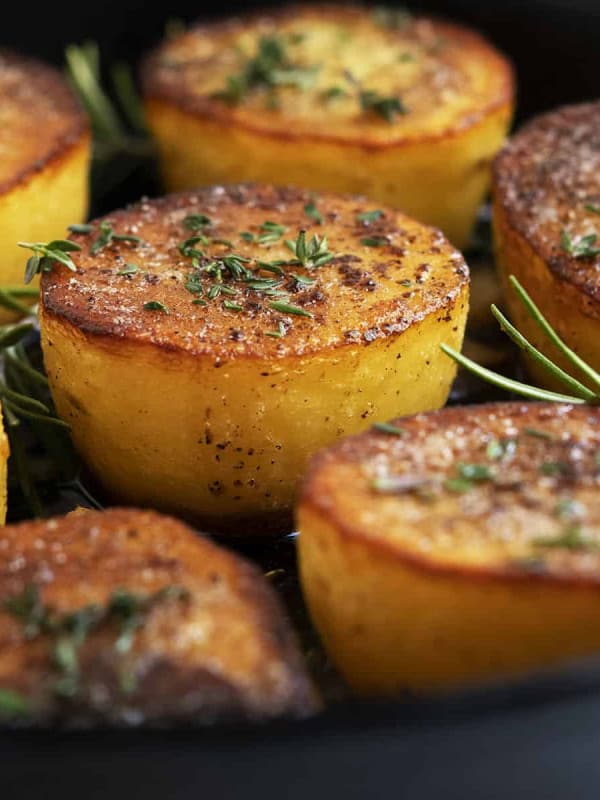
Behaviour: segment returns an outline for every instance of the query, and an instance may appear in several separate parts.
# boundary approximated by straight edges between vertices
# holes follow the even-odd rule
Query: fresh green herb
[[[321,225],[323,224],[323,217],[319,210],[318,210],[314,201],[310,201],[309,203],[305,204],[304,209],[304,213],[310,218],[318,224]]]
[[[361,90],[359,94],[359,100],[362,111],[367,112],[372,112],[382,117],[389,123],[393,123],[398,115],[405,115],[408,111],[399,96],[384,96],[373,90]]]
[[[546,431],[528,427],[524,427],[522,432],[526,435],[531,437],[549,441],[553,439],[553,435]]]
[[[402,29],[411,23],[413,18],[411,13],[407,9],[402,7],[394,8],[383,6],[377,6],[373,12],[373,19],[376,24],[387,29],[396,30]]]
[[[584,506],[580,503],[574,500],[567,498],[559,501],[555,506],[554,513],[558,518],[577,518],[583,516],[585,512]]]
[[[445,489],[451,492],[461,494],[470,491],[474,485],[472,481],[460,478],[449,478],[444,481],[443,485]]]
[[[588,212],[596,214],[600,214],[600,206],[595,204],[587,203],[584,207]]]
[[[138,273],[138,266],[132,263],[127,263],[124,267],[117,272],[117,275],[122,276],[132,275]]]
[[[301,230],[298,235],[296,240],[287,240],[286,245],[295,255],[299,263],[306,268],[317,268],[328,262],[333,258],[333,254],[328,250],[328,242],[325,236],[319,237],[316,233],[308,242],[306,238],[306,231]]]
[[[378,220],[384,216],[384,212],[380,209],[376,209],[371,211],[359,213],[356,216],[356,221],[360,223],[370,223],[374,222]]]
[[[184,217],[182,221],[183,226],[188,230],[195,232],[201,231],[205,228],[212,226],[212,220],[207,216],[203,214],[199,214],[190,214]]]
[[[146,302],[143,306],[144,310],[153,311],[159,311],[165,314],[169,315],[169,309],[161,301],[155,300]]]
[[[373,423],[372,428],[378,432],[401,437],[405,435],[406,433],[405,429],[390,423]]]
[[[73,252],[80,251],[81,247],[77,244],[68,240],[53,240],[47,243],[35,242],[18,242],[18,246],[24,248],[32,250],[34,254],[27,261],[24,278],[24,284],[30,283],[34,276],[39,273],[49,271],[52,269],[54,262],[58,262],[62,264],[72,271],[76,271],[76,267],[69,253]]]
[[[247,242],[252,243],[255,241],[255,235],[249,231],[245,231],[240,233],[240,238]]]
[[[313,314],[300,307],[279,301],[276,301],[269,303],[269,307],[274,310],[283,313],[306,317],[313,318]]]
[[[126,234],[118,234],[113,230],[112,225],[109,221],[105,220],[100,223],[98,236],[90,248],[90,254],[94,256],[103,249],[116,241],[128,242],[137,245],[142,243],[142,239],[137,236]]]
[[[561,247],[567,254],[577,259],[584,258],[591,258],[600,255],[600,247],[596,246],[598,239],[598,234],[591,234],[574,239],[570,237],[569,233],[564,228],[561,234]]]
[[[540,311],[524,288],[515,277],[510,275],[509,282],[530,315],[546,336],[562,354],[568,362],[580,370],[595,387],[591,389],[564,371],[530,344],[508,321],[495,306],[491,306],[493,313],[500,322],[502,329],[540,365],[574,392],[571,396],[543,389],[508,378],[484,367],[444,344],[439,345],[444,353],[473,374],[500,388],[534,399],[555,402],[577,404],[600,404],[600,374],[565,344]]]
[[[203,306],[207,306],[208,304],[205,300],[201,299],[196,299],[192,301],[193,306],[194,305]]]
[[[317,280],[306,275],[301,275],[293,273],[291,276],[296,282],[299,285],[313,285]]]
[[[206,237],[202,235],[198,235],[189,238],[183,241],[176,246],[181,255],[188,258],[197,259],[204,257],[204,251],[198,249],[194,246],[200,243],[204,246],[209,244],[210,240]]]
[[[322,96],[325,101],[332,101],[347,96],[347,91],[339,86],[335,85],[330,87],[323,91]]]
[[[314,84],[321,65],[303,66],[292,62],[288,54],[285,41],[280,37],[272,35],[259,38],[257,54],[252,58],[247,59],[240,72],[227,77],[225,88],[215,93],[213,97],[232,105],[238,104],[254,89],[262,87],[271,90],[277,87],[293,87],[303,90],[310,88]]]
[[[287,229],[286,227],[277,223],[270,221],[265,221],[260,227],[260,231],[257,240],[259,244],[268,244],[276,242],[283,236]]]
[[[238,312],[243,310],[242,306],[232,301],[225,299],[223,302],[223,307],[228,310]]]
[[[5,719],[13,719],[17,717],[29,716],[31,713],[31,708],[27,699],[20,693],[14,690],[0,688],[0,718]]]
[[[85,235],[90,233],[94,230],[93,225],[89,224],[73,224],[68,226],[68,230],[72,233]]]
[[[491,439],[486,448],[486,454],[489,459],[493,461],[499,460],[510,454],[514,453],[517,444],[515,439],[504,439],[500,440],[496,439]]]
[[[599,547],[599,542],[586,535],[581,526],[576,524],[566,526],[565,530],[556,536],[550,537],[539,537],[533,540],[533,544],[539,547],[564,549],[574,551],[584,551],[597,550]]]
[[[405,287],[410,287],[414,284],[413,283],[410,279],[404,279],[399,282],[400,284],[401,285]]]
[[[471,463],[459,463],[457,466],[457,472],[459,477],[473,482],[480,482],[493,480],[495,476],[493,470],[488,465]]]
[[[376,247],[374,248],[383,247],[391,244],[386,236],[375,236],[373,237],[365,237],[360,239],[360,243],[365,246],[370,247]]]
[[[283,338],[286,334],[286,329],[284,323],[279,320],[277,330],[273,331],[266,332],[265,335],[274,338]]]
[[[222,245],[231,249],[233,248],[233,244],[230,240],[222,238],[213,238],[209,241],[213,244],[218,244]]]
[[[547,476],[552,476],[568,474],[571,470],[570,465],[563,462],[543,462],[539,468],[540,474]]]

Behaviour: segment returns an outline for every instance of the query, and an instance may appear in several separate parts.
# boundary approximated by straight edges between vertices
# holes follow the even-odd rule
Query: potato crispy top
[[[512,138],[496,160],[494,187],[496,201],[500,204],[510,223],[540,255],[558,277],[574,285],[589,298],[591,312],[600,313],[600,102],[565,107],[537,117]],[[587,255],[580,249],[588,240]]]
[[[0,194],[8,191],[32,173],[41,169],[50,161],[59,157],[79,140],[87,130],[87,119],[65,82],[57,71],[39,62],[16,56],[0,49]]]
[[[479,570],[518,577],[524,576],[600,582],[600,410],[591,407],[549,404],[507,403],[448,408],[395,421],[396,433],[376,429],[341,442],[315,458],[304,487],[302,503],[329,517],[345,534],[375,542],[389,552],[421,566],[470,572]]]
[[[393,143],[439,137],[471,126],[487,114],[512,101],[513,82],[510,64],[482,37],[464,28],[428,18],[414,17],[402,11],[325,4],[298,6],[196,27],[164,43],[148,60],[143,71],[145,96],[177,104],[186,112],[224,121],[267,134],[285,137],[358,142],[375,147]]]
[[[449,245],[440,232],[420,224],[399,213],[356,198],[306,192],[294,189],[242,185],[210,188],[140,203],[91,224],[89,232],[70,237],[83,249],[72,254],[76,272],[58,264],[42,280],[43,313],[66,321],[85,333],[154,345],[167,350],[178,350],[219,360],[239,356],[268,358],[307,354],[342,345],[365,346],[380,338],[398,334],[432,313],[446,316],[468,288],[468,270],[461,255]]]

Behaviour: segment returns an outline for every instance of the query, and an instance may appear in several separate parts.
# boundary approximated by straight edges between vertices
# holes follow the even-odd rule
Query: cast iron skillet
[[[600,795],[600,662],[588,661],[523,681],[481,688],[420,702],[341,705],[310,721],[254,727],[172,732],[0,733],[1,798],[26,800],[43,798],[180,800],[202,797],[229,798],[346,798],[414,797],[420,800],[482,798],[545,800],[596,798]],[[433,11],[480,28],[513,59],[519,76],[519,121],[545,108],[600,97],[600,0],[436,0],[410,4],[414,10]],[[160,37],[167,16],[190,20],[201,14],[229,13],[252,3],[206,4],[184,0],[151,6],[143,0],[105,0],[91,4],[56,0],[49,4],[11,4],[0,29],[0,44],[60,63],[64,44],[92,39],[100,43],[109,61],[119,57],[133,61]],[[152,189],[136,176],[105,201],[108,211]]]

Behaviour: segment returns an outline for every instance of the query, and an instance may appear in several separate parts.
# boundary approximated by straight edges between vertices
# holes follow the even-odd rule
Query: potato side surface
[[[283,715],[306,716],[318,709],[318,701],[306,672],[294,636],[273,590],[255,566],[204,539],[176,520],[153,513],[127,509],[111,509],[104,512],[83,511],[45,521],[30,521],[3,528],[0,534],[0,687],[17,692],[29,702],[31,722],[105,723],[132,724],[185,721],[196,725],[232,719],[267,719]],[[75,670],[57,656],[57,641],[74,644]],[[45,623],[44,609],[54,625],[56,632]]]
[[[454,373],[453,363],[439,351],[440,341],[460,348],[468,302],[468,271],[461,256],[437,233],[393,211],[374,208],[358,199],[268,187],[242,186],[204,190],[148,202],[114,214],[105,220],[117,234],[140,236],[140,243],[113,240],[94,255],[100,222],[89,236],[74,237],[84,250],[74,254],[76,274],[58,266],[44,276],[40,317],[45,363],[58,413],[71,424],[76,446],[100,483],[118,500],[165,509],[202,521],[206,528],[232,530],[241,520],[263,533],[269,525],[286,529],[297,484],[311,455],[322,446],[389,416],[444,405]],[[303,267],[284,242],[298,239],[304,227],[309,250],[317,234],[321,254],[332,258],[318,267],[309,259]],[[312,203],[324,219],[321,226],[303,210]]]
[[[0,286],[22,287],[25,261],[24,251],[17,246],[17,241],[45,241],[63,236],[66,225],[82,221],[86,216],[88,199],[88,171],[90,156],[90,138],[86,117],[58,72],[38,62],[15,56],[0,49],[0,212],[0,247],[2,254],[0,269]],[[0,322],[10,318],[10,313],[0,309]]]
[[[600,252],[595,245],[588,249],[591,255],[577,254],[576,247],[583,237],[600,237],[600,102],[562,108],[539,117],[531,122],[511,140],[496,161],[494,171],[494,231],[497,262],[505,287],[506,300],[513,322],[535,345],[568,371],[573,369],[553,345],[549,344],[508,285],[508,276],[514,273],[563,340],[596,370],[600,370]],[[554,388],[558,386],[533,361],[527,364],[537,381]]]
[[[459,26],[423,18],[394,17],[358,7],[321,5],[296,7],[200,26],[164,43],[145,63],[143,74],[146,114],[158,144],[165,183],[169,191],[229,181],[264,181],[344,193],[360,193],[441,228],[457,248],[466,246],[475,215],[489,185],[489,163],[503,142],[513,111],[513,78],[509,63],[479,35]]]
[[[374,431],[345,440],[317,456],[309,470],[298,508],[300,574],[309,609],[331,658],[356,692],[372,695],[392,694],[403,689],[423,690],[443,688],[521,673],[600,650],[600,411],[588,407],[512,404],[450,408],[397,421],[401,436]]]

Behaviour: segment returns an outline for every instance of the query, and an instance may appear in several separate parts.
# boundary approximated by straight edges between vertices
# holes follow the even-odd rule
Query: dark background
[[[82,800],[137,798],[145,800],[296,798],[405,798],[457,800],[597,800],[600,796],[600,688],[598,664],[575,672],[565,681],[565,675],[523,686],[417,707],[405,705],[336,710],[310,722],[242,730],[177,733],[127,733],[62,734],[0,733],[0,798]],[[434,0],[409,3],[411,10],[431,11],[479,28],[512,58],[517,70],[519,90],[519,119],[560,104],[600,97],[600,0]],[[93,3],[53,0],[41,4],[5,1],[0,22],[0,44],[61,64],[64,45],[92,39],[100,43],[107,64],[118,58],[134,64],[146,49],[160,40],[167,19],[190,20],[251,7],[249,2],[196,3],[178,0],[163,5],[135,0],[98,0]]]
[[[591,99],[599,95],[600,57],[600,0],[416,0],[406,4],[411,10],[431,12],[473,25],[485,33],[513,59],[518,72],[520,117],[567,102]],[[135,64],[141,54],[161,39],[167,19],[193,20],[259,6],[266,7],[270,3],[229,0],[205,3],[188,0],[168,0],[164,3],[141,0],[98,0],[94,1],[50,0],[41,4],[5,0],[0,27],[0,43],[60,63],[65,44],[91,39],[101,43],[107,63],[118,57]]]

